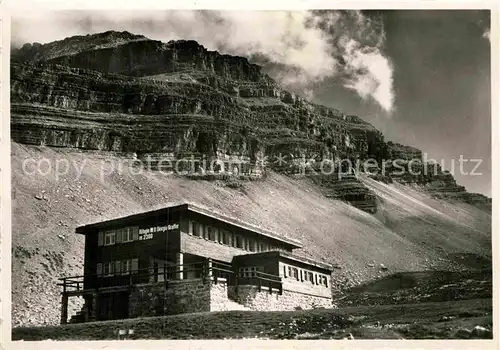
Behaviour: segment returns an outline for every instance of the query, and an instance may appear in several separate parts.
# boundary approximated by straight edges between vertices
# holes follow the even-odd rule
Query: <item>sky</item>
[[[304,11],[296,12],[274,11],[108,11],[25,12],[12,17],[12,46],[33,42],[45,43],[77,34],[81,35],[109,30],[125,30],[157,40],[194,39],[207,48],[234,55],[246,56],[253,62],[264,65],[266,72],[284,86],[317,103],[338,109],[347,114],[357,115],[371,123],[385,134],[386,139],[417,147],[450,170],[455,163],[454,175],[458,183],[465,186],[470,192],[479,192],[491,196],[491,107],[489,11],[459,10],[329,11]],[[458,170],[460,157],[466,160],[463,173]],[[477,175],[465,174],[471,172],[478,162]]]

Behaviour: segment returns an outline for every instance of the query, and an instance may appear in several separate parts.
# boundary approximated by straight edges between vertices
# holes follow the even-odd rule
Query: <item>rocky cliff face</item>
[[[421,152],[410,147],[384,141],[383,135],[371,125],[356,116],[347,116],[337,110],[313,104],[283,89],[256,65],[249,63],[246,58],[229,56],[210,51],[193,41],[173,41],[164,43],[126,32],[109,32],[94,35],[78,36],[45,45],[29,44],[13,51],[11,69],[12,135],[13,141],[29,144],[135,153],[139,155],[153,154],[173,160],[194,157],[198,170],[203,159],[238,160],[238,172],[260,173],[263,168],[285,173],[306,173],[323,160],[348,159],[352,161],[372,158],[380,162],[386,159],[421,159]],[[362,209],[373,212],[377,209],[373,194],[354,177],[327,179],[323,178],[317,182],[323,185],[328,196],[345,200]],[[449,192],[466,192],[441,172],[431,178],[397,176],[389,166],[388,175],[380,178],[424,185],[440,180]],[[232,165],[225,165],[225,170],[234,170]],[[433,190],[440,191],[438,186],[431,186]]]
[[[345,115],[337,110],[313,104],[285,90],[245,59],[209,52],[193,41],[162,43],[128,33],[108,32],[94,35],[74,37],[45,45],[27,45],[12,52],[11,93],[13,252],[13,326],[57,324],[59,320],[59,289],[56,278],[83,274],[83,241],[74,231],[75,226],[132,214],[171,202],[184,201],[206,204],[212,209],[302,241],[305,249],[299,253],[337,266],[332,278],[333,292],[397,271],[441,270],[471,268],[477,259],[491,259],[491,200],[468,193],[438,167],[435,173],[415,175],[399,169],[432,167],[409,161],[421,158],[421,152],[414,148],[385,141],[382,133],[358,117]],[[58,178],[53,171],[44,176],[31,175],[22,168],[26,160],[53,162],[61,158],[71,162],[67,174]],[[132,162],[150,160],[151,169],[138,175],[116,167],[103,182],[101,175],[103,160]],[[357,161],[371,158],[379,162],[378,174],[367,176],[362,169],[352,173],[341,160],[350,160],[355,168]],[[173,170],[166,160],[195,159],[194,166],[179,167],[187,176],[163,176],[158,170]],[[223,161],[225,173],[206,164],[213,160]],[[80,310],[81,304],[76,300],[70,310]],[[261,178],[257,181],[240,181],[234,177],[249,179]],[[191,181],[191,178],[210,180],[216,181]]]

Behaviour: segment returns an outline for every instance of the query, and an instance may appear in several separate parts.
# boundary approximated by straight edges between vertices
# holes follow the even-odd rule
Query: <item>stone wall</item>
[[[169,281],[167,289],[163,283],[158,283],[144,284],[135,286],[131,292],[129,300],[129,318],[168,315],[197,312],[226,310],[229,300],[227,282],[224,278],[218,278],[216,284],[213,280],[204,282],[200,279]]]
[[[222,278],[218,278],[216,283],[212,282],[210,290],[210,311],[222,311],[227,310],[227,305],[229,300],[228,297],[228,288],[226,280]]]
[[[158,283],[135,285],[131,292],[129,302],[129,317],[133,318],[138,317],[142,317],[179,314],[184,313],[210,311],[210,297],[211,283],[205,283],[201,279],[169,281],[166,289],[164,283]]]
[[[236,288],[232,286],[229,287],[229,296],[241,304],[253,310],[260,311],[286,311],[300,309],[310,309],[322,307],[327,308],[332,308],[333,306],[332,299],[324,297],[284,290],[281,296],[278,291],[273,289],[271,292],[267,287],[262,287],[261,291],[259,291],[257,286],[245,285],[241,285]]]

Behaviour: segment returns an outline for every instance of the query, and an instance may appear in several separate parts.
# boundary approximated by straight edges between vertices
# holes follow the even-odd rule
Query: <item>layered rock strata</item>
[[[195,41],[185,40],[164,43],[128,33],[112,31],[93,35],[77,36],[44,45],[28,44],[12,52],[11,77],[11,131],[13,140],[20,143],[101,151],[133,153],[142,161],[152,154],[151,167],[161,170],[178,170],[189,174],[201,172],[260,175],[267,169],[290,174],[305,174],[304,170],[327,159],[333,162],[344,159],[357,160],[375,159],[380,165],[383,160],[397,159],[407,162],[422,158],[422,152],[411,147],[385,141],[382,133],[358,117],[346,115],[337,110],[314,104],[284,89],[245,58],[222,55],[215,51],[209,51]],[[472,202],[485,200],[478,196],[469,194],[440,170],[433,176],[398,175],[390,164],[383,167],[384,172],[376,177],[384,181],[396,181],[421,185],[437,194],[454,193],[456,198]],[[344,179],[313,176],[329,196],[347,201],[361,209],[375,211],[374,195],[353,177]]]

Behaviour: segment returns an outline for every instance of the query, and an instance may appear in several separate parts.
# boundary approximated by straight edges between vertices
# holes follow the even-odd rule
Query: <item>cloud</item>
[[[361,97],[365,99],[371,96],[379,103],[381,107],[387,111],[392,110],[394,100],[393,85],[393,79],[392,75],[393,69],[391,62],[381,54],[378,48],[361,47],[359,43],[351,39],[347,44],[344,56],[346,63],[346,69],[349,73],[346,79],[345,87],[356,91]]]
[[[177,11],[81,11],[22,13],[13,16],[12,42],[48,42],[79,34],[95,33],[110,30],[126,30],[135,34],[142,34],[152,39],[167,41],[174,39],[194,39],[208,49],[256,59],[258,64],[265,62],[264,67],[272,77],[289,89],[312,98],[315,84],[326,78],[338,77],[346,88],[354,91],[364,99],[371,98],[387,111],[392,111],[393,105],[392,66],[389,59],[382,53],[385,39],[382,22],[375,17],[367,16],[358,11]]]

